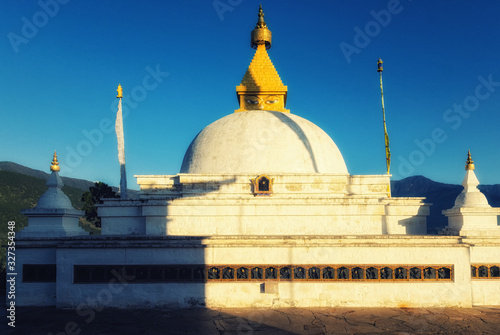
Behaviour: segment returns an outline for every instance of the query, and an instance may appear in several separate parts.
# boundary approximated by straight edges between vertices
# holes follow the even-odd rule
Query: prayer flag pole
[[[389,140],[386,123],[385,112],[384,100],[383,87],[382,75],[383,69],[383,61],[379,58],[377,63],[378,67],[378,70],[380,78],[381,100],[382,106],[383,118],[384,134],[385,144],[386,158],[387,174],[390,174],[390,167],[391,157],[389,145]],[[391,194],[390,187],[390,183],[389,182],[388,189],[388,195],[390,198]]]

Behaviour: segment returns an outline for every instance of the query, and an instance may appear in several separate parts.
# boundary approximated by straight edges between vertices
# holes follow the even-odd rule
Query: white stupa
[[[489,204],[486,197],[477,187],[480,184],[474,172],[475,166],[469,150],[465,168],[466,173],[462,184],[464,188],[462,192],[456,198],[455,203],[452,209],[444,210],[442,213],[448,217],[448,225],[443,231],[444,234],[448,234],[466,236],[500,236],[500,208],[492,208]]]
[[[77,210],[73,207],[69,198],[61,189],[64,185],[59,173],[60,169],[56,152],[54,154],[50,169],[51,173],[47,182],[48,189],[39,199],[35,208],[21,212],[28,217],[28,226],[18,233],[18,237],[60,237],[65,236],[88,235],[88,233],[78,225],[80,217],[84,215],[83,211]]]

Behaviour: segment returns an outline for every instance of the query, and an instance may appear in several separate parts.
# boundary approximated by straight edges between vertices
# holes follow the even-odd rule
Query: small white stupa
[[[457,196],[453,208],[441,212],[448,217],[448,225],[443,231],[444,234],[449,235],[472,236],[500,236],[500,227],[498,224],[500,216],[500,208],[492,208],[489,204],[485,196],[477,187],[479,183],[474,171],[475,167],[474,163],[471,158],[470,150],[469,150],[465,168],[467,172],[462,183],[464,190]]]
[[[88,232],[78,226],[79,218],[84,215],[83,211],[77,210],[73,207],[69,198],[62,190],[63,182],[59,175],[60,167],[57,158],[56,151],[54,154],[50,169],[52,172],[46,184],[50,188],[39,198],[36,208],[25,210],[22,213],[28,217],[28,226],[18,233],[20,237],[58,237],[82,235],[88,235]]]

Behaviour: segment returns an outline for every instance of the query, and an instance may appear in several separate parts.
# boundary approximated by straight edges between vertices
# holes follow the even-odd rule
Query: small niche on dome
[[[259,196],[271,195],[273,192],[273,188],[274,178],[270,178],[265,175],[261,175],[256,178],[251,180],[252,182],[254,195]]]

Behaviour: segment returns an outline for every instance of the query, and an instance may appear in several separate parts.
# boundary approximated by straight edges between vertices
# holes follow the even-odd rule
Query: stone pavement
[[[52,307],[25,307],[16,309],[16,331],[6,325],[6,309],[2,308],[0,315],[2,322],[0,326],[0,334],[60,335],[67,334],[90,334],[94,335],[105,334],[139,334],[143,335],[164,334],[212,334],[216,335],[271,334],[395,334],[402,335],[417,334],[500,334],[500,307],[450,308],[424,308],[420,309],[400,308],[322,308],[236,309],[132,310],[107,309],[79,315],[73,310],[58,310]]]

